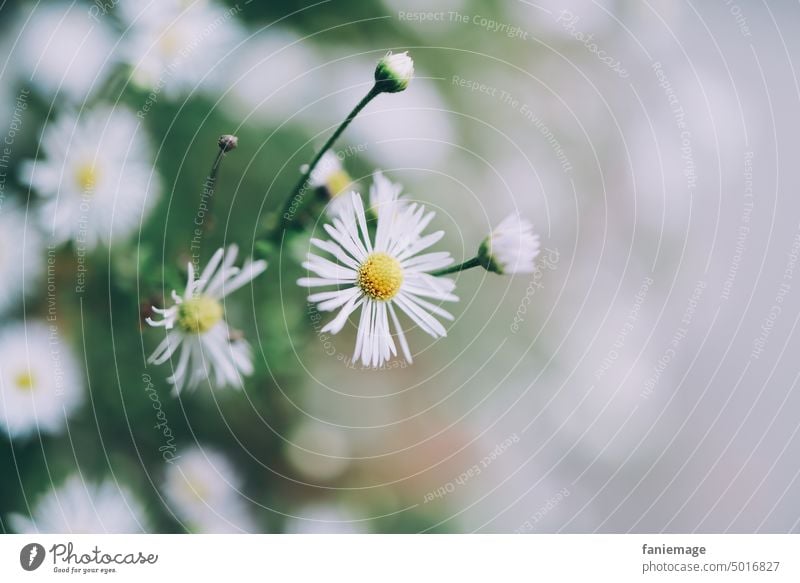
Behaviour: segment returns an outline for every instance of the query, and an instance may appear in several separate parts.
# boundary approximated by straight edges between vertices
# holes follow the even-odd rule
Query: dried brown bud
[[[219,147],[226,153],[231,151],[235,149],[238,145],[238,139],[236,136],[227,134],[220,136],[218,143]]]

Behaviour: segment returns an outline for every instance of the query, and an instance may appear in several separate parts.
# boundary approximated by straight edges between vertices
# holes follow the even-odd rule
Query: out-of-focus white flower
[[[399,92],[405,90],[408,86],[414,74],[414,64],[413,60],[406,52],[400,53],[394,53],[390,52],[378,62],[375,70],[374,77],[376,83],[376,87],[383,92]]]
[[[42,274],[45,255],[43,242],[40,234],[24,212],[8,200],[4,203],[0,202],[0,280],[4,282],[0,289],[0,313],[12,306],[20,304],[23,294],[28,295],[39,280]]]
[[[346,508],[339,504],[321,503],[314,503],[300,509],[297,516],[292,516],[287,521],[284,529],[286,533],[297,534],[358,534],[367,533],[366,522],[357,518]]]
[[[238,25],[235,8],[225,9],[211,1],[189,2],[182,0],[160,0],[147,3],[130,1],[121,3],[119,13],[129,29],[125,36],[124,54],[127,61],[134,67],[133,80],[144,88],[172,96],[206,87],[220,78],[227,64],[221,62],[242,37],[242,31]]]
[[[177,365],[168,380],[173,385],[176,393],[186,386],[191,390],[213,375],[218,388],[229,386],[240,388],[244,385],[242,375],[249,376],[253,371],[250,346],[245,340],[234,337],[224,317],[223,298],[251,281],[268,267],[264,260],[248,261],[240,268],[234,266],[238,252],[237,245],[230,245],[227,249],[219,248],[196,280],[193,263],[189,262],[187,284],[183,296],[171,292],[176,305],[166,309],[152,308],[155,313],[161,315],[163,319],[157,321],[147,317],[147,323],[154,327],[165,327],[168,331],[166,337],[155,350],[147,362],[159,365],[167,361],[181,347]]]
[[[114,62],[113,53],[114,42],[112,34],[104,22],[90,18],[86,5],[64,2],[38,3],[32,12],[23,14],[19,23],[19,41],[13,53],[13,60],[18,63],[19,76],[25,81],[30,79],[36,87],[50,95],[64,95],[74,102],[82,102],[93,92],[103,86],[111,66]]]
[[[21,176],[46,200],[41,209],[42,226],[51,233],[56,242],[74,241],[77,247],[90,249],[101,243],[105,245],[127,237],[137,230],[154,204],[160,191],[160,180],[154,169],[151,149],[135,115],[127,109],[103,107],[80,116],[65,115],[45,128],[41,141],[42,160],[24,162]]]
[[[324,188],[329,200],[326,211],[330,217],[338,216],[349,199],[345,192],[347,190],[352,190],[353,180],[344,168],[338,156],[329,150],[322,157],[309,178],[309,184],[314,188]]]
[[[533,232],[533,227],[529,222],[521,218],[518,213],[512,213],[498,225],[482,243],[479,250],[478,257],[482,266],[489,271],[501,274],[532,273],[535,269],[534,259],[539,255],[539,236]]]
[[[0,333],[0,425],[12,437],[23,437],[37,430],[48,433],[58,432],[65,426],[67,418],[84,400],[83,379],[77,362],[66,344],[60,341],[56,327],[30,321],[26,324],[17,323],[6,327]]]
[[[291,465],[301,474],[309,479],[324,481],[331,480],[342,474],[348,467],[350,460],[350,445],[344,433],[337,428],[314,421],[306,421],[298,426],[289,437],[286,452],[287,457]]]
[[[249,514],[241,492],[241,480],[237,471],[223,455],[209,448],[195,446],[179,454],[174,462],[168,466],[163,489],[171,508],[192,532],[205,533],[254,532],[257,530],[254,522]]]
[[[395,310],[395,305],[423,330],[435,338],[446,336],[446,330],[432,314],[450,320],[453,316],[426,298],[436,301],[458,301],[452,292],[456,284],[450,279],[432,276],[429,272],[451,265],[452,259],[448,252],[420,253],[440,240],[445,232],[440,231],[424,236],[420,235],[436,214],[415,203],[404,204],[395,197],[379,205],[374,244],[371,240],[361,199],[356,193],[351,193],[351,202],[342,214],[324,227],[333,240],[327,242],[312,237],[311,243],[335,258],[337,263],[309,252],[303,266],[317,276],[298,279],[298,284],[305,287],[336,287],[336,290],[315,293],[309,296],[308,301],[318,304],[319,311],[339,310],[337,316],[320,331],[337,334],[344,326],[350,314],[361,308],[354,360],[361,360],[365,366],[378,367],[387,362],[397,351],[389,322],[390,317],[404,357],[408,362],[412,361],[410,349]]]
[[[78,475],[72,475],[60,488],[51,490],[37,503],[30,518],[17,514],[9,516],[9,522],[13,530],[21,534],[97,534],[102,533],[115,534],[138,533],[146,532],[148,528],[144,510],[140,503],[123,487],[110,480],[106,480],[99,484],[87,483]]]

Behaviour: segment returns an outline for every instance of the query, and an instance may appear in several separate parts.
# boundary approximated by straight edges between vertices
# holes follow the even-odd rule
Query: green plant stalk
[[[436,276],[440,276],[458,272],[473,268],[481,265],[480,261],[478,257],[474,257],[462,263],[435,271],[430,274]]]
[[[348,115],[329,138],[315,156],[287,198],[283,208],[280,213],[280,222],[265,238],[272,241],[277,238],[293,217],[301,208],[304,201],[300,201],[297,208],[292,213],[292,206],[296,196],[306,184],[314,170],[323,156],[333,145],[349,125],[372,99],[382,92],[376,84],[370,90]]]

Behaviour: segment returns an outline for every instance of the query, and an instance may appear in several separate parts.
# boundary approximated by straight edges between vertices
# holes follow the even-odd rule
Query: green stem
[[[437,271],[432,272],[431,275],[436,276],[440,276],[462,271],[476,267],[480,265],[480,261],[478,257],[474,257],[464,262],[447,268],[441,269]]]
[[[207,207],[205,219],[203,223],[203,231],[207,233],[213,229],[214,225],[213,211],[214,201],[216,197],[216,183],[219,170],[222,161],[226,153],[224,148],[220,147],[212,165],[211,169],[203,188],[203,194],[206,198],[206,205]]]
[[[305,187],[311,175],[324,154],[329,150],[344,131],[367,104],[382,91],[375,85],[355,107],[329,138],[315,156],[289,195],[280,214],[280,221],[276,227],[269,232],[266,238],[271,240],[278,236],[283,228],[285,228],[302,206],[304,197],[298,203],[296,208],[292,210],[297,194]]]

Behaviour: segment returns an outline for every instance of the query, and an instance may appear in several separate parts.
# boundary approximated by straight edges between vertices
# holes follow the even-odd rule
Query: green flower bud
[[[409,57],[407,52],[395,54],[390,52],[378,62],[374,75],[377,89],[383,92],[388,92],[392,93],[402,91],[406,89],[414,73],[414,65],[413,60]]]

